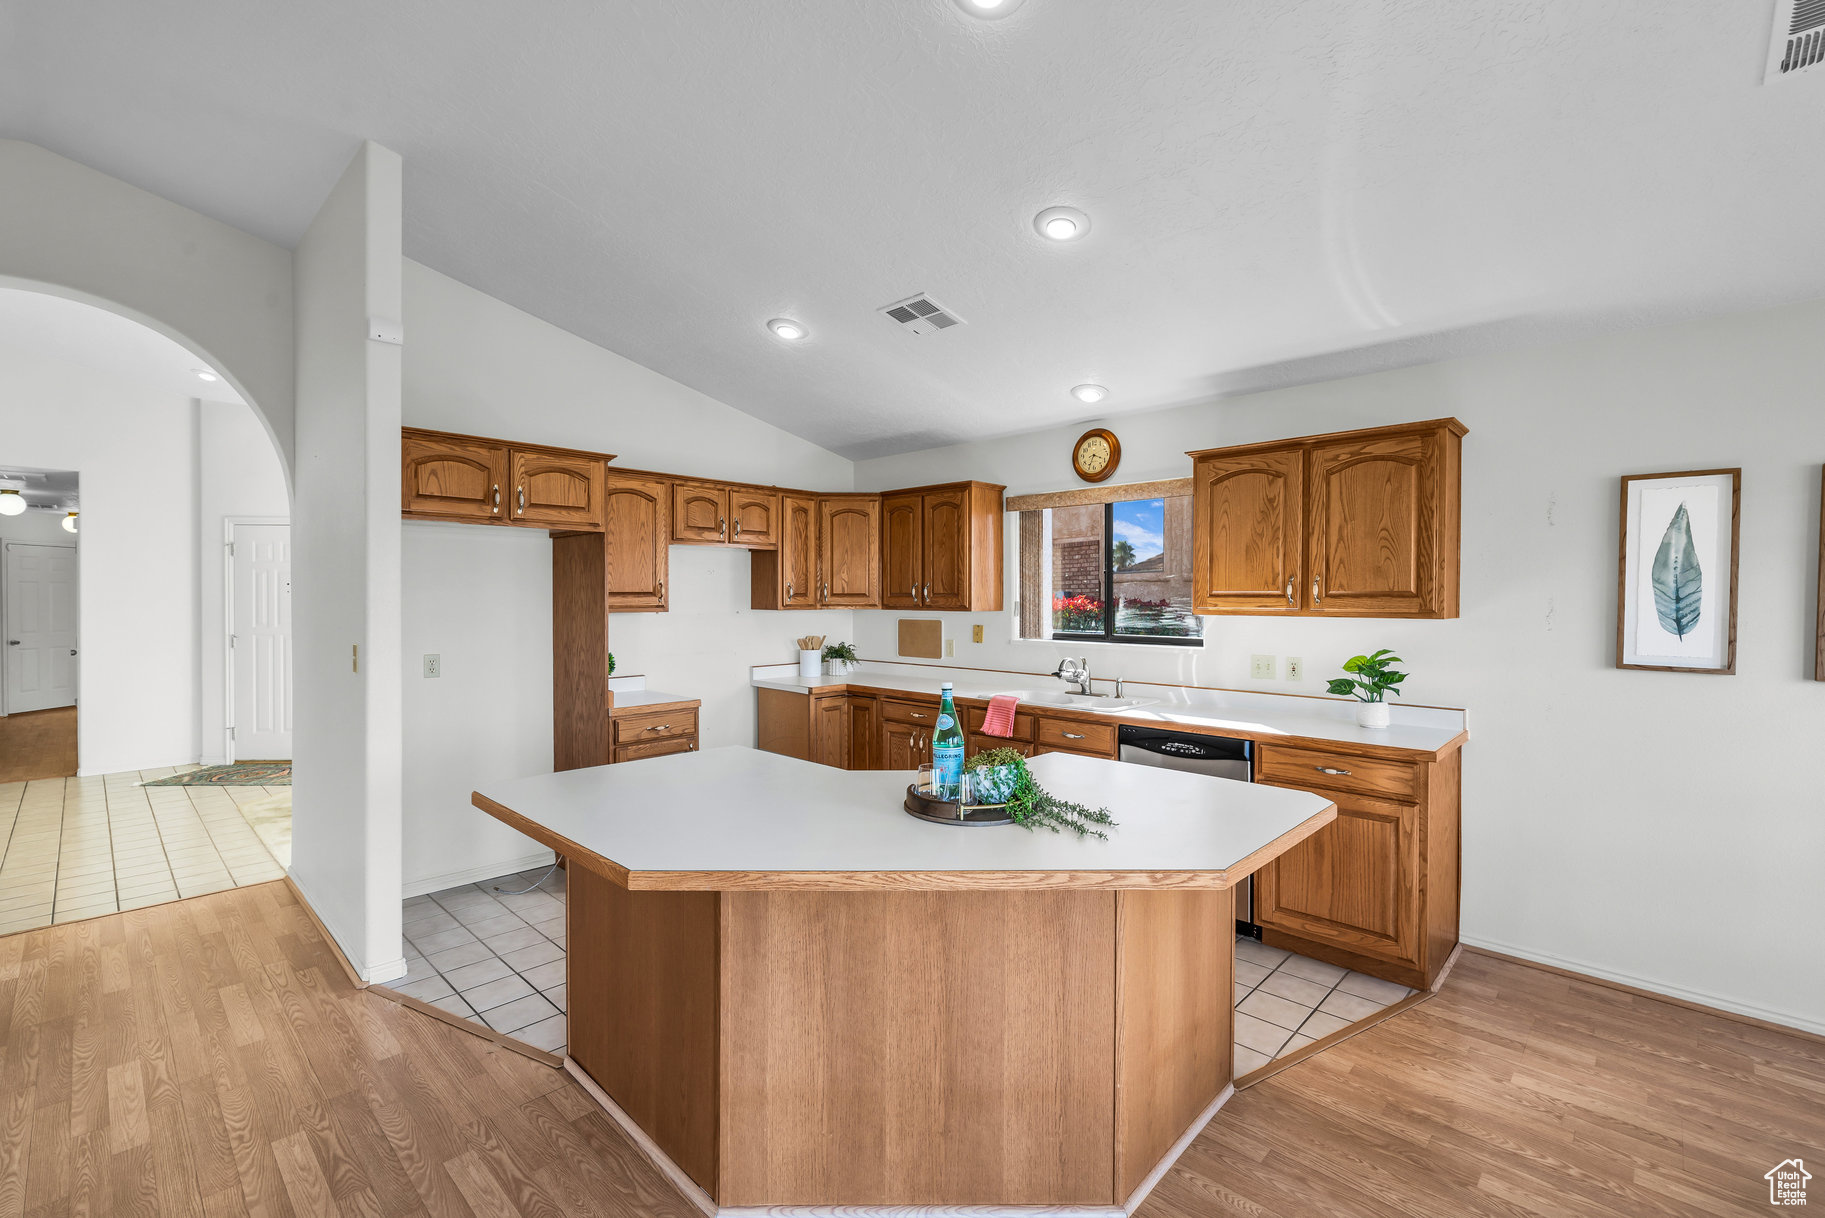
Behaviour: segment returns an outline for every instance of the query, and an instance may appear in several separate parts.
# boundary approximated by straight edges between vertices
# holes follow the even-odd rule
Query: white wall
[[[234,517],[288,518],[289,503],[282,463],[258,418],[245,406],[197,401],[198,553],[199,735],[201,759],[207,765],[225,761],[228,696],[225,687],[225,520]]]
[[[1825,917],[1825,803],[1811,765],[1825,721],[1825,685],[1811,681],[1821,465],[1825,458],[1825,410],[1813,355],[1825,330],[1825,304],[1813,304],[1498,356],[1478,357],[1115,420],[1124,451],[1117,482],[1189,475],[1186,450],[1452,415],[1465,422],[1462,617],[1442,622],[1206,618],[1207,648],[1094,647],[1096,674],[1266,690],[1294,689],[1247,679],[1251,653],[1304,657],[1312,694],[1350,653],[1396,647],[1410,668],[1409,699],[1470,707],[1471,741],[1465,753],[1463,936],[1465,941],[1801,1027],[1825,1032],[1825,970],[1813,966]],[[1741,465],[1743,476],[1738,676],[1620,672],[1614,664],[1618,476],[1623,474]],[[969,476],[1008,483],[1011,493],[1066,487],[1076,425],[1023,437],[861,463],[857,485],[870,489]],[[1046,670],[1085,647],[1009,641],[1009,617],[947,615],[961,665]],[[863,655],[892,657],[894,614],[858,614]],[[968,643],[970,620],[988,621],[988,643]]]
[[[292,452],[293,406],[292,259],[287,250],[26,142],[0,139],[0,199],[5,199],[5,222],[0,224],[0,278],[106,305],[173,338],[217,368],[262,417],[283,454]]]
[[[295,764],[292,875],[351,962],[368,981],[383,981],[403,974],[400,884],[399,480],[400,348],[368,339],[369,320],[401,317],[402,163],[397,155],[368,142],[360,147],[296,250],[297,462],[292,523]]]
[[[473,876],[498,874],[540,856],[535,845],[472,808],[468,794],[485,781],[551,770],[550,544],[539,531],[411,523],[403,526],[405,579],[402,671],[406,685],[405,890],[428,891]],[[406,262],[405,421],[411,425],[615,453],[616,465],[829,490],[852,487],[852,463],[415,263]],[[667,614],[615,614],[609,634],[620,674],[646,674],[649,686],[703,699],[702,732],[705,746],[753,743],[753,695],[747,684],[748,665],[794,659],[792,640],[804,632],[849,637],[854,616],[850,612],[760,613],[749,611],[749,559],[745,552],[703,547],[672,547]],[[429,651],[442,655],[442,678],[422,678],[421,657]]]

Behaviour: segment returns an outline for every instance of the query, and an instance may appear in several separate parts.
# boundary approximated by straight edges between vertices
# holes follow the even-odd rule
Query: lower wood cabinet
[[[1255,917],[1266,943],[1417,988],[1430,986],[1458,940],[1460,751],[1436,760],[1399,761],[1335,751],[1267,745],[1261,747],[1256,770],[1257,781],[1314,792],[1337,803],[1337,820],[1265,866],[1255,877]]]
[[[697,750],[699,742],[698,720],[699,702],[689,702],[657,708],[641,707],[613,713],[611,718],[612,760],[616,763]]]

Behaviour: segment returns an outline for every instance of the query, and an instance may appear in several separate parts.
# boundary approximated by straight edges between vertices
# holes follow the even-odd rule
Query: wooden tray
[[[926,821],[953,826],[975,826],[1012,824],[1014,819],[1005,812],[1005,805],[970,807],[959,816],[959,802],[939,800],[919,791],[915,783],[908,786],[904,809],[909,814]]]

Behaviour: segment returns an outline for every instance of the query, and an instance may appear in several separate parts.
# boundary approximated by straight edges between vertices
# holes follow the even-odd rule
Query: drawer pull
[[[926,714],[919,712],[909,712],[910,716],[917,719],[924,719],[928,717]]]
[[[1330,775],[1334,775],[1347,776],[1351,774],[1350,770],[1326,766],[1314,766],[1314,769],[1318,772]]]
[[[1086,738],[1084,734],[1073,733],[1068,732],[1061,733],[1064,738],[1074,740],[1081,740]]]
[[[652,732],[669,731],[673,727],[668,722],[667,724],[655,725],[642,729],[647,732]]]

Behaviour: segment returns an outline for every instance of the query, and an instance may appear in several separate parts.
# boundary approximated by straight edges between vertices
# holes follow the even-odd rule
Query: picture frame
[[[1731,675],[1735,673],[1740,525],[1741,469],[1734,468],[1623,476],[1620,485],[1616,666],[1622,669]]]

